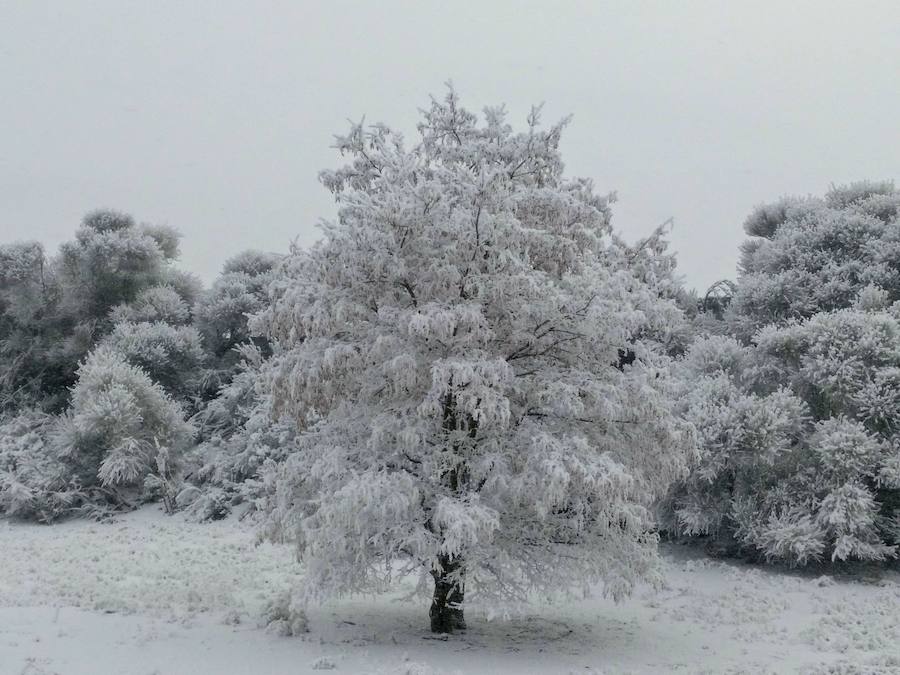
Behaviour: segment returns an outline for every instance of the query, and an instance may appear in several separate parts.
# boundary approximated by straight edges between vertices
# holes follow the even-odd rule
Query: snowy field
[[[325,671],[401,675],[553,673],[900,673],[900,575],[888,572],[872,578],[847,579],[785,573],[705,559],[681,547],[664,548],[668,586],[659,593],[645,590],[622,604],[596,599],[533,608],[533,613],[504,621],[487,621],[487,607],[468,608],[469,632],[436,641],[427,630],[425,603],[399,601],[403,588],[393,597],[364,598],[327,605],[310,613],[310,632],[300,637],[281,637],[258,626],[264,605],[293,583],[298,572],[289,547],[266,544],[256,547],[251,529],[235,520],[203,525],[164,516],[153,506],[105,524],[75,521],[49,527],[0,521],[0,675],[293,675]]]

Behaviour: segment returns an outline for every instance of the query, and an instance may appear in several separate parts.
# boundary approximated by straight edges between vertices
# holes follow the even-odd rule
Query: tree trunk
[[[452,580],[450,576],[458,572],[464,573],[464,565],[461,559],[452,559],[448,556],[439,556],[440,569],[432,572],[435,583],[434,593],[430,611],[431,631],[435,633],[450,633],[454,630],[466,630],[463,607],[464,597],[464,582],[460,580]]]

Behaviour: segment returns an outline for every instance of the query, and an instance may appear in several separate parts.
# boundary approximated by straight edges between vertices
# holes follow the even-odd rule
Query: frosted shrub
[[[900,324],[891,313],[849,309],[817,314],[806,321],[766,327],[755,336],[756,346],[742,347],[715,337],[695,343],[684,362],[686,391],[683,401],[685,417],[699,429],[703,448],[700,464],[666,502],[668,526],[687,534],[716,534],[766,558],[800,564],[821,560],[883,560],[896,556],[900,515],[898,424],[900,413]]]
[[[136,225],[131,217],[114,211],[96,211],[86,216],[73,241],[63,243],[55,264],[60,276],[63,292],[61,311],[79,321],[106,320],[111,309],[117,305],[132,301],[144,288],[163,278],[172,250],[160,247],[160,241],[147,230]]]
[[[760,386],[773,382],[772,375],[776,373],[806,399],[817,420],[843,415],[859,420],[873,432],[894,435],[900,422],[900,321],[888,312],[866,312],[851,309],[817,315],[806,322],[762,330],[756,337]]]
[[[900,544],[900,495],[896,478],[900,467],[900,296],[900,195],[891,182],[863,182],[833,188],[822,198],[785,198],[755,210],[744,224],[752,238],[742,248],[740,281],[724,319],[735,338],[708,337],[696,341],[681,366],[684,383],[682,414],[698,428],[702,441],[701,462],[661,506],[665,526],[680,533],[709,535],[754,555],[799,565],[821,560],[883,560],[894,557]]]
[[[142,369],[171,396],[177,399],[187,399],[198,390],[206,355],[198,331],[190,326],[175,326],[161,322],[147,322],[137,323],[125,322],[117,325],[101,344],[119,354],[129,363]]]
[[[202,522],[222,519],[232,511],[233,493],[223,488],[213,484],[206,484],[201,488],[189,483],[180,486],[174,500],[175,507],[184,511],[193,521]]]
[[[308,619],[304,609],[303,603],[298,601],[289,590],[275,597],[264,609],[262,621],[267,630],[272,633],[283,637],[298,636],[308,632]]]
[[[218,396],[209,403],[199,418],[204,440],[189,460],[195,465],[190,479],[197,487],[185,490],[180,499],[183,505],[190,505],[191,514],[201,520],[223,517],[235,504],[246,503],[249,510],[264,509],[271,492],[263,478],[264,465],[283,462],[295,448],[296,426],[288,420],[279,418],[274,414],[265,371],[265,364],[261,350],[252,344],[243,344],[238,351],[243,357],[238,367],[238,373],[230,383],[220,389]]]
[[[793,450],[808,429],[808,411],[804,402],[783,388],[768,394],[749,392],[743,378],[753,353],[730,338],[712,337],[695,341],[681,366],[686,390],[681,402],[683,417],[698,429],[702,450],[700,461],[663,508],[665,526],[686,535],[711,534],[729,539],[733,533],[739,509],[778,480],[791,473]]]
[[[71,479],[71,473],[66,465],[58,459],[48,439],[54,418],[34,411],[25,411],[13,417],[0,421],[0,513],[15,517],[34,519],[44,522],[55,520],[79,505],[85,496]]]
[[[130,364],[115,350],[101,346],[95,350],[79,368],[77,384],[72,393],[72,406],[63,423],[59,438],[62,457],[84,485],[97,484],[110,488],[124,487],[139,488],[147,477],[158,473],[160,448],[164,448],[167,455],[167,474],[173,471],[178,458],[192,439],[194,429],[184,419],[181,409],[142,370]]]
[[[211,385],[216,387],[228,384],[241,370],[242,348],[252,344],[267,356],[268,348],[266,339],[252,333],[249,327],[249,317],[259,312],[268,305],[268,288],[282,256],[254,251],[246,251],[225,262],[222,274],[214,283],[211,289],[202,295],[195,307],[195,324],[203,338],[205,346],[211,353],[212,368],[210,374]]]
[[[0,413],[37,406],[46,398],[63,399],[66,392],[48,391],[44,380],[52,382],[58,379],[59,372],[69,366],[62,366],[50,353],[59,337],[56,327],[47,317],[48,310],[58,293],[58,288],[42,246],[34,241],[0,245]]]
[[[117,322],[164,321],[175,324],[185,324],[198,291],[196,279],[173,269],[172,263],[178,252],[178,233],[166,226],[138,225],[129,215],[103,209],[86,215],[73,240],[62,243],[57,256],[47,257],[39,243],[0,245],[0,410],[35,407],[58,413],[69,403],[69,391],[75,382],[77,365]]]

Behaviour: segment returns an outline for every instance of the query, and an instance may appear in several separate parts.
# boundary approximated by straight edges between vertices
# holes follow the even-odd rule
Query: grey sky
[[[671,216],[676,222],[672,236],[687,283],[701,288],[722,277],[734,277],[742,221],[753,205],[782,194],[822,193],[831,182],[900,177],[900,2],[551,2],[193,2],[0,0],[0,240],[40,239],[53,249],[73,232],[83,212],[101,206],[120,208],[143,220],[172,224],[184,233],[182,266],[211,281],[226,257],[248,247],[284,251],[294,237],[306,244],[317,238],[316,221],[334,214],[331,199],[315,178],[319,169],[339,164],[330,136],[345,129],[347,118],[383,121],[409,132],[429,93],[443,94],[443,82],[451,77],[468,108],[506,102],[515,123],[523,122],[530,103],[546,101],[545,120],[575,114],[562,146],[571,173],[593,177],[599,189],[618,191],[615,224],[628,238],[636,238]]]

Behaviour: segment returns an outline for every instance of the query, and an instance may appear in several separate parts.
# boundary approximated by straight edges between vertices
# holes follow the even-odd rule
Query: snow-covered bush
[[[716,535],[719,543],[727,543],[732,535],[738,506],[790,472],[788,456],[806,430],[808,414],[804,402],[783,388],[767,394],[752,392],[746,379],[754,353],[730,337],[712,336],[696,340],[679,366],[684,388],[681,404],[682,416],[698,430],[702,452],[699,463],[663,504],[661,520],[668,530],[690,535]]]
[[[302,601],[294,597],[289,590],[281,594],[268,603],[264,610],[262,621],[268,632],[284,637],[303,635],[309,631],[308,620]]]
[[[117,324],[109,335],[101,341],[101,345],[117,352],[129,363],[139,367],[176,400],[186,400],[196,394],[202,376],[206,354],[198,331],[193,326],[176,326],[158,321],[136,323],[126,322]]]
[[[805,462],[815,482],[801,484],[800,502],[813,505],[805,510],[816,522],[832,559],[882,559],[893,555],[898,543],[896,523],[900,521],[900,503],[896,470],[900,454],[900,320],[891,312],[848,309],[818,314],[802,323],[764,329],[757,336],[759,361],[757,386],[763,388],[776,374],[803,398],[818,423],[808,441]],[[796,509],[792,501],[787,506]]]
[[[41,245],[35,241],[0,245],[0,411],[13,411],[38,405],[48,398],[53,398],[52,406],[65,396],[66,391],[58,392],[59,382],[70,365],[57,357],[62,339],[61,331],[49,310],[60,293],[53,271]]]
[[[161,238],[158,228],[136,225],[130,216],[111,211],[96,211],[86,216],[73,241],[61,245],[57,264],[63,292],[62,311],[80,322],[93,321],[106,322],[111,309],[120,304],[133,301],[142,290],[162,280],[167,266],[177,252],[171,245],[172,232]]]
[[[276,346],[271,371],[274,412],[289,417],[301,433],[280,474],[274,508],[285,533],[297,537],[306,566],[305,597],[382,589],[398,573],[433,577],[432,628],[444,632],[462,624],[463,591],[519,601],[530,591],[580,590],[590,581],[602,581],[607,594],[620,599],[640,580],[655,578],[657,537],[649,506],[685,468],[694,445],[690,426],[676,418],[665,340],[683,320],[668,288],[668,266],[650,246],[642,255],[612,238],[609,202],[585,179],[565,178],[558,146],[564,124],[540,129],[536,110],[525,133],[513,133],[501,109],[486,109],[484,124],[460,106],[454,92],[422,114],[419,141],[410,148],[387,127],[354,127],[337,145],[351,164],[320,176],[339,202],[339,221],[325,226],[325,240],[308,252],[295,251],[273,286],[277,300],[257,321]]]
[[[686,418],[699,429],[703,449],[701,463],[667,501],[669,527],[685,534],[716,534],[766,558],[800,564],[821,560],[883,560],[896,555],[900,517],[900,438],[897,427],[900,415],[900,323],[891,313],[850,309],[817,314],[805,321],[764,328],[754,337],[756,344],[748,347],[722,337],[696,341],[684,362],[686,391],[683,403]]]
[[[164,479],[170,478],[182,453],[192,440],[194,429],[184,418],[181,408],[141,369],[128,363],[120,352],[102,345],[92,352],[78,370],[78,381],[72,393],[72,405],[60,425],[58,436],[61,457],[82,485],[100,485],[106,488],[130,487],[139,488],[150,475]],[[167,467],[161,477],[159,461],[161,452],[165,453]]]
[[[36,242],[20,242],[0,246],[0,308],[6,320],[31,321],[42,303],[42,296],[46,280],[43,276],[47,262],[42,245]]]
[[[66,465],[57,457],[50,440],[54,421],[53,417],[36,411],[22,411],[18,415],[0,421],[0,513],[14,517],[34,519],[44,522],[52,521],[79,505],[85,496],[71,479],[71,473]]]
[[[282,256],[254,251],[246,251],[225,262],[222,274],[214,283],[211,289],[201,297],[195,308],[196,324],[210,349],[216,357],[223,357],[236,346],[250,341],[252,336],[248,324],[250,316],[262,310],[268,303],[267,290],[277,264]]]
[[[175,499],[175,507],[183,512],[195,522],[204,522],[225,518],[232,510],[234,498],[234,494],[226,489],[215,484],[207,483],[200,487],[188,482],[179,486]]]
[[[253,344],[245,343],[236,349],[242,357],[237,375],[223,387],[198,417],[203,440],[190,457],[192,486],[188,486],[180,498],[181,505],[187,507],[196,518],[204,520],[222,517],[236,504],[247,504],[250,510],[266,510],[266,505],[271,496],[271,487],[263,475],[295,450],[296,426],[288,420],[278,418],[273,412],[271,396],[267,389],[266,364],[262,351]]]
[[[755,238],[743,245],[739,283],[724,317],[735,339],[720,337],[699,338],[681,366],[684,383],[683,413],[697,428],[703,441],[702,459],[689,478],[668,497],[661,510],[668,529],[687,534],[717,534],[718,540],[769,559],[801,564],[819,560],[882,560],[894,556],[900,541],[900,496],[896,479],[900,458],[900,265],[900,195],[891,183],[864,182],[832,188],[824,198],[786,198],[759,208],[745,221],[745,231]]]

